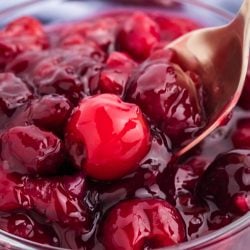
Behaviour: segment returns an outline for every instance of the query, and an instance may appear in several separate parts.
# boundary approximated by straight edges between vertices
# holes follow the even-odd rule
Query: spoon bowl
[[[222,124],[235,106],[239,98],[243,88],[248,66],[250,38],[250,0],[244,0],[244,1],[238,13],[231,23],[221,27],[200,29],[189,33],[181,37],[168,45],[167,48],[175,51],[179,60],[185,68],[196,72],[202,77],[203,87],[206,94],[207,102],[205,106],[207,121],[205,126],[200,130],[198,135],[195,136],[193,140],[176,152],[177,157],[182,155],[191,149],[200,142],[215,129]]]

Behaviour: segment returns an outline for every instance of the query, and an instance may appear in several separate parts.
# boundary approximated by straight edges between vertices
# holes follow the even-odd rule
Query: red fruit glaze
[[[32,209],[45,216],[51,221],[55,221],[62,225],[72,228],[81,232],[87,232],[92,226],[92,214],[89,214],[88,208],[83,200],[86,190],[84,177],[79,174],[73,176],[69,176],[49,178],[31,178],[27,176],[22,178],[22,184],[15,188],[19,191],[19,197],[18,201],[19,205],[27,209]]]
[[[122,202],[111,209],[104,222],[104,225],[102,231],[103,236],[102,239],[103,243],[107,249],[114,250],[137,250],[170,246],[184,241],[186,237],[185,234],[185,227],[182,218],[176,209],[166,201],[157,199],[136,199]]]
[[[15,174],[6,172],[6,167],[2,166],[0,170],[1,183],[0,184],[0,210],[3,211],[10,212],[19,208],[23,208],[27,210],[33,210],[45,216],[50,220],[57,222],[62,225],[84,232],[88,231],[92,226],[90,222],[93,215],[88,214],[88,207],[83,200],[86,190],[84,177],[79,174],[72,176],[67,176],[47,178],[43,177],[32,177],[25,175]]]
[[[3,69],[7,62],[9,62],[19,54],[23,53],[25,51],[38,51],[48,47],[48,41],[42,26],[39,21],[31,17],[22,17],[8,24],[4,30],[0,31],[0,69]]]
[[[99,88],[102,94],[103,93],[110,93],[115,94],[121,96],[123,96],[128,80],[131,75],[132,71],[137,65],[130,57],[125,54],[118,52],[113,52],[108,58],[106,62],[106,66],[102,71],[100,77]]]
[[[8,173],[8,167],[1,163],[0,170],[0,181],[1,179],[0,186],[0,210],[5,212],[9,212],[19,208],[20,206],[17,202],[17,194],[15,190],[16,187],[19,183],[21,178],[18,174]]]
[[[237,126],[236,129],[232,135],[232,138],[233,144],[235,148],[244,149],[250,149],[250,119],[248,118],[244,118],[246,119],[241,119],[237,122]]]
[[[61,140],[54,135],[50,132],[46,132],[41,130],[32,124],[31,126],[24,126],[14,127],[6,131],[1,135],[0,140],[0,159],[8,164],[11,171],[18,172],[24,174],[28,173],[35,174],[55,174],[58,170],[63,162],[64,158],[63,153],[63,146]]]
[[[185,72],[177,65],[168,61],[169,57],[168,53],[162,57],[157,57],[154,59],[146,61],[143,63],[132,77],[125,99],[130,102],[135,102],[151,120],[159,128],[169,136],[175,146],[190,138],[190,134],[196,131],[201,124],[201,108],[199,100],[199,95],[194,82],[187,71]]]
[[[80,45],[80,44],[84,45],[87,43],[92,42],[96,44],[100,48],[105,51],[110,52],[114,50],[117,28],[119,25],[117,21],[112,18],[108,17],[101,17],[103,18],[98,18],[94,20],[92,19],[89,23],[88,21],[76,23],[73,25],[65,26],[63,30],[61,30],[62,33],[61,40],[59,40],[59,46],[63,45],[71,46]]]
[[[250,210],[250,154],[249,150],[234,150],[218,156],[215,160],[208,168],[202,176],[198,184],[197,194],[203,198],[208,200],[212,200],[216,205],[222,209],[227,210],[234,212],[243,213]]]
[[[59,95],[46,95],[41,98],[34,101],[33,101],[29,107],[28,114],[29,112],[29,118],[34,124],[40,128],[50,131],[51,131],[57,134],[61,134],[71,113],[72,107],[72,105],[67,98],[64,97]]]
[[[43,224],[34,219],[30,216],[27,214],[23,212],[19,212],[17,213],[13,213],[10,215],[5,215],[1,216],[0,221],[0,228],[13,234],[23,238],[43,244],[48,244],[54,246],[60,246],[60,242],[59,238],[54,230],[49,225]]]
[[[68,99],[60,95],[53,94],[51,95],[46,95],[39,98],[33,100],[29,102],[16,112],[13,115],[4,125],[4,128],[9,128],[17,126],[25,126],[33,124],[40,128],[40,129],[50,131],[60,136],[64,133],[64,127],[71,113],[73,107],[71,103],[70,103]]]
[[[52,50],[37,52],[28,52],[21,55],[8,65],[7,70],[13,72],[27,83],[39,95],[56,94],[65,95],[70,101],[77,103],[85,94],[89,94],[96,89],[98,84],[100,71],[102,67],[102,61],[104,60],[104,56],[103,52],[95,47],[89,46],[88,44],[85,46],[78,46],[72,50],[69,48],[59,48]]]
[[[2,112],[8,115],[10,115],[15,109],[16,108],[22,105],[32,98],[32,94],[26,85],[18,78],[13,74],[11,73],[0,73],[0,108]]]
[[[149,129],[138,106],[124,102],[117,96],[109,94],[102,94],[82,100],[70,118],[66,130],[66,143],[70,153],[73,158],[76,165],[83,168],[87,175],[100,180],[110,180],[122,177],[127,174],[136,169],[141,159],[145,156],[149,149],[150,143],[150,134]],[[79,145],[84,148],[84,152],[78,153]]]
[[[130,55],[136,60],[141,60],[146,59],[149,55],[154,45],[158,43],[160,39],[160,32],[158,24],[152,19],[148,16],[140,12],[136,12],[126,20],[119,33],[117,39],[117,48],[122,51],[126,52]]]

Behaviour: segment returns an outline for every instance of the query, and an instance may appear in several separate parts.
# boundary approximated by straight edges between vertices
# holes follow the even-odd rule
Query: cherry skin
[[[103,16],[101,19],[93,20],[90,22],[84,22],[76,23],[67,27],[63,28],[61,38],[59,41],[60,46],[72,46],[84,44],[83,45],[87,43],[92,42],[94,43],[105,52],[109,52],[114,50],[116,36],[118,23],[115,19],[108,17]]]
[[[148,60],[141,64],[137,71],[132,75],[125,99],[126,101],[133,102],[140,106],[143,112],[150,118],[151,122],[164,132],[171,140],[174,146],[178,146],[184,141],[190,138],[191,134],[197,131],[202,121],[202,115],[200,101],[200,97],[196,88],[197,82],[196,84],[197,79],[190,74],[190,72],[185,72],[176,64],[169,61],[171,58],[171,53],[158,53],[153,58]]]
[[[67,97],[71,102],[76,103],[85,95],[89,95],[96,89],[98,84],[100,71],[103,66],[102,62],[104,59],[104,53],[99,48],[94,47],[90,44],[86,44],[86,46],[76,46],[73,50],[69,48],[58,48],[51,50],[36,52],[31,51],[22,54],[13,60],[6,68],[7,70],[12,72],[22,79],[39,95],[58,94]]]
[[[4,68],[8,62],[12,61],[16,56],[26,51],[38,51],[44,49],[48,47],[48,40],[46,36],[42,26],[39,21],[34,18],[30,17],[22,17],[8,24],[4,30],[0,31],[0,69]]]
[[[46,95],[38,99],[33,101],[27,110],[29,120],[30,120],[37,126],[42,129],[48,130],[53,132],[57,134],[62,134],[68,118],[70,116],[72,109],[72,105],[67,98],[59,95]]]
[[[101,232],[102,234],[102,241],[106,248],[112,250],[139,250],[147,248],[154,248],[170,246],[184,241],[186,237],[185,234],[185,228],[184,223],[178,211],[166,201],[157,199],[136,199],[132,200],[128,200],[120,203],[110,210],[106,218]]]
[[[101,180],[111,180],[119,178],[127,174],[136,169],[139,163],[149,150],[150,146],[150,134],[149,129],[138,106],[124,102],[117,96],[110,94],[99,95],[83,99],[73,113],[68,122],[66,129],[66,144],[69,152],[74,160],[75,165],[79,168],[83,168],[87,175],[93,178]]]
[[[246,119],[242,119],[237,122],[237,126],[236,129],[232,135],[232,141],[235,148],[244,149],[250,149],[250,119],[248,118],[244,118]]]
[[[50,95],[46,95],[31,101],[22,106],[23,107],[13,114],[13,115],[4,125],[5,129],[14,127],[19,126],[25,126],[34,124],[41,129],[52,132],[57,135],[62,136],[64,131],[64,128],[66,124],[67,120],[71,113],[73,107],[69,100],[63,96],[54,94]]]
[[[146,59],[149,55],[154,45],[158,43],[160,39],[160,33],[159,28],[156,22],[148,16],[141,12],[137,12],[126,20],[123,26],[118,34],[117,41],[117,47],[122,51],[126,52],[130,55],[136,60],[142,60]]]
[[[62,141],[50,132],[46,132],[41,130],[37,127],[33,125],[29,126],[22,126],[14,127],[6,131],[1,135],[0,140],[0,157],[2,161],[7,162],[9,166],[13,171],[18,172],[24,174],[28,173],[35,174],[56,174],[64,160],[63,150],[63,146]]]
[[[116,94],[120,96],[123,96],[125,90],[127,85],[128,80],[132,73],[132,71],[137,65],[130,57],[123,53],[119,52],[113,52],[107,59],[105,68],[102,71],[100,76],[100,80],[98,88],[99,88],[101,93],[111,93]]]
[[[32,94],[28,88],[23,81],[15,76],[14,74],[10,73],[0,73],[0,108],[3,113],[9,116],[15,109],[21,106],[32,98]]]
[[[198,183],[197,190],[197,195],[203,199],[210,200],[214,202],[220,209],[227,211],[235,212],[241,214],[250,211],[250,185],[249,181],[250,171],[250,151],[246,149],[244,150],[232,150],[227,153],[219,155],[212,163],[207,169],[200,179]]]
[[[11,173],[8,171],[8,167],[3,164],[0,167],[0,176],[1,180],[0,185],[0,210],[4,212],[11,212],[19,209],[32,210],[44,216],[52,222],[57,222],[62,225],[82,232],[86,232],[90,230],[92,226],[92,217],[94,217],[93,210],[90,214],[89,208],[84,199],[86,192],[85,178],[81,173],[70,176],[42,177],[33,177],[29,175],[23,175],[15,173]]]

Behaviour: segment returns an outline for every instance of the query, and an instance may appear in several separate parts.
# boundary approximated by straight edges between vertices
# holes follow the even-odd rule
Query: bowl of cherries
[[[237,105],[224,123],[192,150],[179,158],[174,157],[176,151],[195,137],[208,121],[206,109],[208,101],[202,82],[202,76],[182,65],[174,51],[165,46],[187,32],[203,27],[220,25],[229,22],[231,13],[194,1],[97,1],[28,1],[0,12],[0,221],[0,248],[20,250],[54,249],[114,250],[175,249],[231,249],[247,250],[249,245],[250,193],[250,69],[247,74],[244,90]]]

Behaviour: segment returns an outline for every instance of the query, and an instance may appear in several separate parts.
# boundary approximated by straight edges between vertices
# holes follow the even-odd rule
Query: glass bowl
[[[0,11],[0,27],[14,19],[26,15],[31,15],[37,17],[43,24],[55,24],[71,22],[91,17],[91,16],[109,11],[127,8],[128,9],[157,9],[169,15],[188,17],[195,20],[203,26],[213,26],[225,24],[232,18],[232,14],[226,11],[195,0],[119,0],[108,1],[94,0],[76,0],[72,1],[68,0],[34,0],[32,1],[16,1],[13,5],[9,5]],[[165,250],[182,250],[186,249],[195,250],[199,249],[210,250],[216,249],[235,250],[248,250],[250,245],[250,212],[225,227],[214,232],[175,246],[163,248]],[[44,245],[32,242],[0,230],[0,248],[14,250],[36,250],[40,249],[45,250],[62,250],[65,248],[58,248]]]

